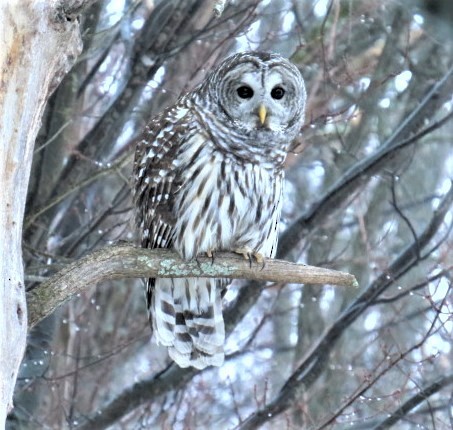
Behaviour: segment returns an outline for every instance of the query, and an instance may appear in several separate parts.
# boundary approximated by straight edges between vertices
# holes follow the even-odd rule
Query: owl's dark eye
[[[244,99],[248,99],[252,97],[253,97],[254,92],[253,91],[249,86],[242,86],[237,89],[237,93],[240,98]]]
[[[285,91],[282,87],[276,86],[271,91],[271,97],[277,100],[278,100],[282,99],[285,93]]]

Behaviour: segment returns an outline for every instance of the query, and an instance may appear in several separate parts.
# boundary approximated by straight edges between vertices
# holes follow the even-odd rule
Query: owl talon
[[[255,258],[257,262],[258,263],[263,264],[263,268],[264,267],[265,261],[265,256],[263,254],[259,253],[253,253],[253,255]]]
[[[249,263],[249,268],[252,268],[253,259],[252,258],[252,253],[248,253],[247,256]]]
[[[244,247],[235,249],[234,252],[243,256],[246,260],[250,260],[252,253],[253,255],[253,251],[250,247],[246,246]]]
[[[263,270],[266,264],[266,258],[263,254],[259,253],[255,253],[253,254],[258,264],[261,264],[261,269],[259,270]]]
[[[245,247],[239,248],[233,251],[236,253],[243,255],[245,259],[249,260],[250,266],[251,269],[253,260],[252,256],[256,259],[257,263],[262,264],[262,266],[261,270],[264,269],[265,265],[265,258],[264,254],[257,252],[253,252],[253,251],[250,247],[246,246]]]
[[[215,256],[215,250],[213,249],[208,249],[206,252],[206,256],[207,254],[208,258],[211,258],[211,264],[214,264]]]

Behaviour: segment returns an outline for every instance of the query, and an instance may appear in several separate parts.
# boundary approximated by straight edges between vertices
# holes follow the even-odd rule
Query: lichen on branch
[[[231,253],[216,253],[214,260],[206,256],[201,256],[192,261],[184,261],[173,251],[161,249],[144,249],[122,244],[100,249],[72,263],[27,293],[27,299],[29,311],[29,323],[31,328],[76,294],[80,293],[90,286],[99,282],[113,279],[162,277],[218,277],[234,279],[252,279],[262,281],[270,281],[284,283],[295,283],[326,284],[350,287],[357,287],[357,282],[354,276],[350,274],[319,267],[309,266],[285,261],[268,259],[264,265],[245,259],[241,256]]]

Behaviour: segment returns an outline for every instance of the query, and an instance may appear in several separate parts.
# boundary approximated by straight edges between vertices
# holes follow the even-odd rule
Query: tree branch
[[[34,289],[27,293],[29,312],[29,323],[31,327],[50,314],[59,306],[76,294],[94,283],[112,279],[140,277],[189,277],[193,276],[239,278],[267,281],[340,285],[357,287],[357,281],[353,275],[328,269],[269,259],[263,267],[255,262],[251,264],[241,256],[231,253],[217,253],[213,262],[209,257],[199,257],[197,261],[185,262],[174,252],[162,249],[154,250],[133,247],[129,245],[117,245],[98,250],[71,264]],[[172,389],[176,389],[194,377],[199,371],[195,369],[183,369],[171,364],[169,368],[150,379],[135,384],[117,397],[103,409],[103,415],[94,417],[79,428],[103,428],[137,407],[145,401],[153,399]]]
[[[338,210],[358,188],[364,184],[374,175],[389,164],[402,150],[415,143],[436,129],[441,127],[451,119],[452,115],[448,114],[443,118],[420,131],[421,126],[426,119],[430,120],[437,110],[433,107],[433,103],[442,103],[451,95],[453,68],[452,66],[445,75],[436,83],[423,100],[377,151],[366,158],[357,162],[343,174],[341,178],[328,189],[318,201],[313,203],[309,209],[304,214],[285,230],[279,240],[280,244],[277,257],[282,257],[288,254],[304,236],[323,220]]]
[[[213,277],[250,279],[288,283],[328,284],[354,287],[358,286],[354,276],[346,273],[323,268],[269,259],[263,267],[255,262],[251,263],[239,255],[231,253],[217,253],[214,260],[207,257],[200,257],[195,261],[184,262],[174,251],[161,249],[153,250],[133,247],[129,245],[118,245],[98,250],[81,259],[74,262],[37,287],[27,293],[30,328],[35,325],[74,295],[83,291],[89,286],[99,282],[114,279],[158,277],[162,278],[169,277]]]
[[[176,364],[171,364],[170,366],[150,379],[138,382],[126,389],[109,403],[102,409],[102,414],[95,414],[85,422],[76,428],[78,430],[91,430],[104,429],[110,426],[126,414],[143,404],[182,386],[192,379],[192,378],[201,371],[194,368],[179,368]]]
[[[351,303],[307,353],[301,363],[282,388],[276,398],[261,409],[251,414],[241,425],[241,430],[250,430],[258,428],[293,405],[300,396],[302,390],[307,390],[317,379],[328,362],[330,353],[339,339],[348,327],[370,306],[374,304],[377,297],[381,294],[410,268],[419,262],[416,250],[425,247],[435,235],[443,223],[453,204],[453,184],[434,212],[433,216],[423,232],[418,236],[418,241],[414,242],[401,252],[385,272],[381,275]]]
[[[410,398],[390,415],[389,417],[384,420],[379,424],[372,429],[374,430],[380,430],[387,429],[393,425],[406,415],[408,412],[431,396],[439,391],[443,388],[453,383],[453,374],[449,374],[449,375],[441,377],[430,385],[426,387]]]

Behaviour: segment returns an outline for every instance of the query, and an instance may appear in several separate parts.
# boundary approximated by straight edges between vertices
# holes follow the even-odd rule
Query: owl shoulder
[[[195,120],[195,116],[193,112],[193,106],[184,97],[174,105],[167,108],[148,122],[139,136],[136,141],[135,161],[134,164],[136,170],[147,166],[151,164],[155,165],[168,156],[179,146],[186,137]]]

